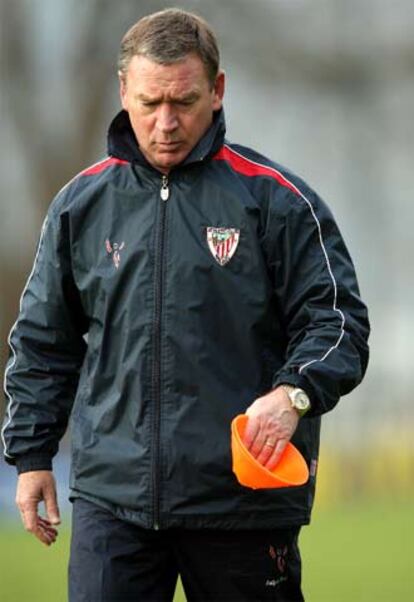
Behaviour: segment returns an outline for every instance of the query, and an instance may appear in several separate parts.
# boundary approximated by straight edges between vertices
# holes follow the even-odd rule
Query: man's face
[[[209,82],[204,65],[198,55],[190,54],[184,60],[168,65],[161,65],[141,56],[132,57],[125,77],[120,76],[120,91],[122,106],[129,113],[130,121],[141,150],[150,164],[161,172],[166,173],[184,160],[204,134],[212,122],[213,112],[221,108],[224,91],[224,73],[220,72],[212,90]]]

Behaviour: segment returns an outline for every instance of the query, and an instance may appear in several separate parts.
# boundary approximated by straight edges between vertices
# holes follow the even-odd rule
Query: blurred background
[[[188,0],[178,2],[147,0],[0,0],[0,134],[3,149],[0,167],[0,360],[2,370],[8,356],[6,337],[16,317],[20,294],[30,270],[40,229],[48,205],[58,190],[79,171],[105,156],[106,125],[119,108],[116,59],[121,36],[140,16],[171,5],[193,10],[208,19],[218,35],[227,82],[225,105],[229,140],[251,146],[301,175],[328,202],[336,217],[355,262],[363,297],[369,306],[372,329],[370,366],[364,383],[325,418],[314,524],[303,536],[304,578],[308,600],[414,600],[414,582],[408,566],[413,556],[414,448],[414,403],[411,387],[414,277],[413,268],[414,58],[414,6],[411,0]],[[68,547],[62,543],[58,555],[59,595],[42,576],[43,561],[47,567],[53,557],[18,531],[14,506],[15,470],[0,462],[0,570],[3,600],[64,600],[64,565]],[[68,443],[64,442],[56,463],[61,504],[67,512]],[[13,560],[13,542],[20,557],[27,548],[27,571],[33,566],[31,593],[26,594]]]

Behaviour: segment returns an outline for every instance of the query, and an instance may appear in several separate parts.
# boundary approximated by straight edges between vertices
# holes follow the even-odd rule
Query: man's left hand
[[[282,387],[279,387],[255,401],[245,412],[249,417],[243,439],[244,443],[254,457],[269,470],[273,469],[277,464],[284,449],[296,430],[299,420],[299,416],[297,412],[292,406],[286,391]]]

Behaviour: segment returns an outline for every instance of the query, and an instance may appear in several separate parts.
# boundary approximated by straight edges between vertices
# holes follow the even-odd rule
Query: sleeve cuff
[[[47,455],[39,455],[31,455],[23,456],[16,458],[15,463],[18,474],[21,474],[26,472],[42,470],[52,470],[52,457]]]
[[[297,373],[282,372],[278,374],[274,379],[272,385],[273,389],[283,384],[287,384],[304,390],[309,397],[311,405],[311,409],[305,414],[304,418],[309,417],[314,417],[323,414],[326,410],[322,405],[322,404],[317,398],[312,387],[310,387],[309,383],[304,377]]]

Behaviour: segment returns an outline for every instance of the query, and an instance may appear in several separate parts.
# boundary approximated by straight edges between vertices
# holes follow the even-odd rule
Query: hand
[[[278,462],[284,449],[296,430],[299,420],[299,416],[297,412],[292,406],[286,391],[281,387],[277,388],[264,396],[256,399],[246,412],[249,417],[243,438],[243,442],[253,456],[269,470],[273,470]]]
[[[44,470],[26,472],[19,475],[18,480],[16,496],[16,503],[20,511],[22,521],[27,531],[34,534],[41,542],[48,546],[55,542],[58,534],[57,529],[53,527],[60,524],[59,508],[57,503],[55,479],[51,471]],[[38,505],[43,499],[46,512],[46,518],[42,518],[38,513]]]

